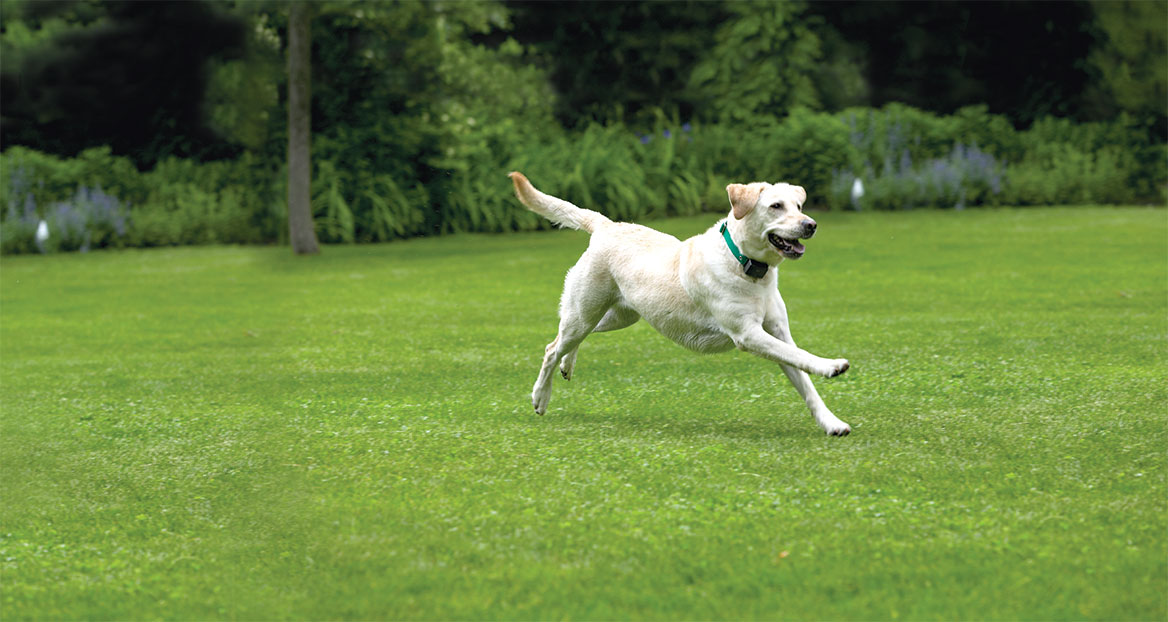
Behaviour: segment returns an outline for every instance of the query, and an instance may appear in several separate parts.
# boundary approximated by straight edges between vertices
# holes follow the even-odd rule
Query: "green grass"
[[[557,381],[548,415],[533,415],[528,397],[545,344],[554,336],[561,278],[588,242],[578,231],[425,239],[379,246],[332,247],[316,258],[295,258],[284,248],[198,248],[5,258],[0,266],[0,457],[0,618],[17,619],[1097,619],[1164,620],[1168,595],[1168,217],[1163,209],[1075,209],[815,215],[822,225],[804,260],[783,265],[780,278],[799,345],[819,355],[851,359],[848,374],[816,383],[829,406],[855,429],[846,439],[824,437],[777,367],[744,353],[694,355],[640,325],[585,341],[572,383]],[[716,216],[655,223],[678,236],[701,232]]]

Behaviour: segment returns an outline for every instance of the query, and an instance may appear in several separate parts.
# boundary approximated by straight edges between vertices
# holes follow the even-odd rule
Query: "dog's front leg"
[[[803,399],[817,423],[830,436],[843,436],[850,433],[851,429],[849,425],[834,415],[821,398],[806,372],[788,364],[781,364],[782,370]],[[789,325],[785,309],[780,300],[771,310],[764,322],[764,329],[777,339],[795,346],[795,343],[789,329]]]
[[[830,378],[839,375],[848,369],[849,363],[844,359],[827,359],[814,355],[770,334],[757,324],[732,333],[731,337],[735,345],[739,349],[781,364],[791,366],[800,370]]]
[[[834,415],[822,400],[806,372],[788,365],[780,365],[784,372],[804,400],[817,423],[830,436],[844,436],[849,434],[851,430],[849,425]]]

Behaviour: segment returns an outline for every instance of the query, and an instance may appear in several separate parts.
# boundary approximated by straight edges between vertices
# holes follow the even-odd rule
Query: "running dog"
[[[845,436],[852,428],[833,414],[822,400],[807,374],[832,378],[847,371],[850,363],[844,359],[825,359],[797,347],[791,336],[786,308],[777,288],[777,265],[785,259],[799,259],[806,250],[800,240],[813,237],[818,224],[801,212],[807,194],[803,187],[782,183],[729,184],[726,189],[732,211],[704,233],[684,241],[638,224],[615,222],[598,213],[538,191],[521,172],[509,174],[522,205],[558,225],[590,232],[590,245],[566,276],[559,314],[558,336],[546,347],[542,365],[531,396],[536,413],[545,414],[551,396],[553,373],[558,365],[564,379],[571,379],[580,344],[589,334],[626,328],[643,318],[660,333],[684,347],[702,353],[723,352],[735,347],[779,364],[806,403],[817,423],[828,435]]]

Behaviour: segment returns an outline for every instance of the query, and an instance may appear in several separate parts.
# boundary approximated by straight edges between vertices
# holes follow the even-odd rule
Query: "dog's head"
[[[805,188],[785,183],[771,184],[760,181],[748,184],[731,184],[726,187],[732,208],[731,217],[740,223],[743,251],[749,256],[775,265],[783,258],[799,259],[805,253],[805,247],[798,240],[813,237],[817,227],[816,222],[802,213],[802,207],[807,197]]]

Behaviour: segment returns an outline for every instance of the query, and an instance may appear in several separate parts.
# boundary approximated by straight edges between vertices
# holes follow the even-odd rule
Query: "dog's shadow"
[[[716,413],[686,412],[674,416],[648,415],[624,411],[593,411],[576,408],[565,408],[551,410],[545,417],[550,425],[562,427],[564,431],[589,430],[615,436],[662,437],[714,443],[729,441],[741,443],[763,443],[779,439],[808,438],[822,435],[818,428],[802,413],[783,414],[767,416],[752,415],[743,417],[730,417]]]

